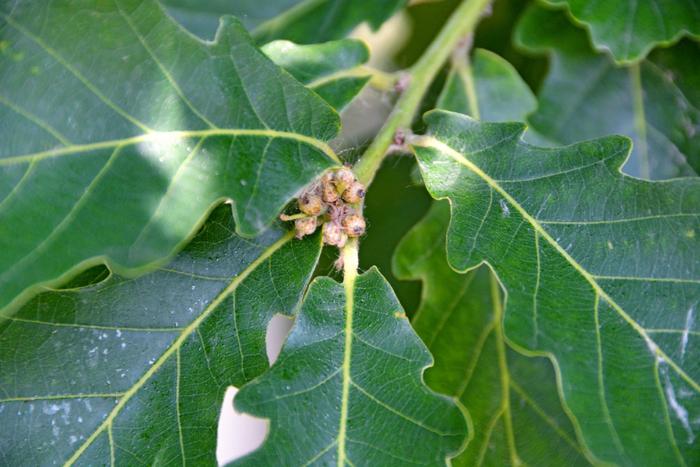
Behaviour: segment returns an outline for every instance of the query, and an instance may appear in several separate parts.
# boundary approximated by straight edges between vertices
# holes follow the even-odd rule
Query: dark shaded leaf
[[[626,67],[617,66],[610,55],[592,52],[584,31],[571,25],[563,13],[533,6],[523,15],[516,32],[516,42],[531,52],[548,53],[550,57],[550,71],[540,92],[538,109],[527,119],[531,126],[549,145],[561,145],[612,134],[628,135],[634,142],[632,154],[624,166],[625,173],[647,179],[662,179],[695,174],[691,166],[700,169],[700,147],[695,134],[700,133],[700,110],[689,101],[683,90],[676,86],[674,76],[648,60]],[[689,64],[700,61],[700,52],[695,48],[694,53],[684,55]]]
[[[650,50],[658,45],[668,45],[676,41],[685,34],[700,36],[700,1],[696,0],[649,1],[627,0],[608,1],[604,0],[543,0],[551,4],[568,8],[574,18],[584,24],[589,30],[596,48],[603,50],[610,50],[617,60],[623,62],[636,61],[645,57]]]
[[[452,461],[453,465],[587,465],[572,425],[562,408],[551,363],[543,358],[526,357],[512,350],[504,338],[501,293],[496,279],[486,267],[464,274],[457,273],[447,264],[445,239],[449,217],[449,209],[446,203],[435,203],[428,214],[402,241],[395,253],[393,267],[397,277],[423,281],[422,303],[412,322],[414,328],[424,341],[436,360],[435,366],[426,372],[426,381],[435,390],[458,398],[469,412],[474,434],[465,451]],[[517,73],[505,60],[487,51],[476,50],[471,61],[465,53],[454,56],[451,70],[438,103],[440,107],[489,120],[522,120],[535,106],[534,97]]]
[[[367,21],[374,30],[405,4],[405,0],[236,0],[163,0],[171,14],[191,31],[203,38],[209,38],[213,35],[220,16],[230,14],[239,17],[259,44],[273,40],[283,39],[305,44],[323,42],[344,37],[357,25]]]

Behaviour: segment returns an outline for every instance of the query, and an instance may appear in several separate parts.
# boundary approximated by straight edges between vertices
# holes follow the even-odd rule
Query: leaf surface
[[[617,61],[630,62],[644,58],[651,49],[658,45],[669,45],[685,34],[700,35],[700,0],[649,1],[627,0],[610,1],[604,0],[545,0],[548,4],[566,7],[575,20],[582,22],[589,30],[597,49],[610,50]]]
[[[618,171],[630,149],[627,138],[610,137],[561,148],[540,148],[520,142],[523,124],[479,123],[459,114],[435,110],[426,116],[431,135],[415,139],[414,147],[427,187],[433,197],[450,199],[452,217],[446,238],[449,265],[462,272],[488,261],[507,290],[505,325],[506,336],[519,347],[554,357],[565,402],[576,419],[586,445],[598,459],[625,465],[695,465],[700,461],[696,435],[700,429],[700,362],[696,308],[700,298],[700,264],[697,260],[700,237],[700,180],[693,178],[651,183],[625,176]]]
[[[471,60],[465,53],[453,57],[449,74],[436,105],[437,108],[467,114],[482,121],[524,121],[526,115],[535,109],[536,101],[527,85],[508,62],[492,52],[482,49],[476,49]]]
[[[612,134],[626,135],[633,139],[633,152],[622,170],[631,175],[649,179],[662,179],[696,174],[692,167],[700,171],[700,148],[696,136],[700,131],[700,108],[688,98],[687,91],[678,87],[674,82],[689,71],[678,68],[675,73],[648,60],[625,67],[618,66],[609,55],[592,51],[584,31],[571,25],[563,13],[534,6],[526,10],[516,30],[516,42],[527,50],[537,53],[547,53],[550,57],[550,69],[538,97],[539,109],[527,118],[530,125],[549,145],[561,145]],[[689,63],[697,63],[700,59],[700,48],[686,50],[683,59]]]
[[[314,91],[337,110],[342,110],[360,91],[370,78],[369,73],[363,66],[369,59],[369,49],[361,40],[344,39],[320,44],[300,45],[284,40],[273,41],[260,48],[268,57],[291,74],[299,81]]]
[[[291,314],[296,308],[320,254],[320,236],[293,242],[291,235],[276,227],[251,240],[235,235],[230,206],[222,204],[184,251],[165,267],[134,280],[113,275],[99,284],[77,289],[46,292],[35,297],[13,317],[0,320],[0,444],[0,463],[4,465],[47,465],[66,462],[84,465],[181,464],[215,465],[217,423],[224,392],[229,385],[241,386],[268,368],[265,346],[266,324],[276,312]]]
[[[577,441],[573,426],[561,406],[552,365],[545,358],[524,356],[510,348],[504,338],[501,293],[496,279],[486,267],[460,275],[449,267],[445,253],[445,236],[449,219],[449,209],[446,203],[436,203],[426,217],[401,241],[394,258],[394,271],[401,279],[423,280],[423,301],[411,323],[435,359],[435,366],[426,372],[426,382],[436,391],[458,398],[468,411],[473,429],[473,437],[465,451],[452,461],[452,465],[535,465],[539,466],[584,465],[588,464]]]
[[[430,355],[413,331],[399,303],[389,285],[375,267],[341,285],[328,277],[316,278],[312,283],[289,336],[277,361],[270,370],[241,389],[234,400],[237,410],[270,419],[270,431],[266,442],[259,450],[237,461],[235,465],[444,465],[446,458],[458,452],[466,437],[467,427],[461,411],[454,402],[429,390],[422,380],[422,371],[433,362]]]
[[[188,29],[203,38],[210,38],[216,29],[218,18],[224,14],[239,16],[258,43],[264,43],[272,40],[283,39],[306,44],[323,42],[344,37],[357,25],[366,22],[374,29],[378,29],[381,24],[405,4],[407,0],[266,0],[262,2],[255,0],[164,0],[170,13]]]
[[[319,97],[282,71],[254,47],[240,23],[230,18],[224,19],[214,43],[202,43],[169,20],[155,1],[120,0],[84,9],[74,2],[45,2],[17,1],[0,7],[0,35],[5,44],[0,75],[0,252],[0,308],[26,299],[35,284],[57,283],[76,269],[104,262],[117,272],[133,274],[147,266],[161,262],[186,242],[219,199],[232,198],[237,231],[247,237],[261,232],[299,189],[338,161],[325,141],[335,136],[340,122],[337,113]]]
[[[396,276],[403,280],[423,280],[422,302],[412,321],[413,326],[436,360],[435,366],[426,372],[426,382],[436,391],[458,398],[470,414],[473,436],[465,451],[452,461],[452,465],[587,465],[570,420],[562,408],[551,363],[543,358],[526,357],[510,348],[504,337],[501,293],[496,278],[485,266],[465,274],[456,273],[447,263],[445,239],[449,218],[449,208],[445,202],[436,202],[426,216],[402,240],[395,253],[393,267]],[[451,70],[437,104],[441,108],[464,113],[489,121],[523,121],[536,104],[534,96],[511,65],[493,53],[477,48],[471,61],[465,53],[454,56]]]

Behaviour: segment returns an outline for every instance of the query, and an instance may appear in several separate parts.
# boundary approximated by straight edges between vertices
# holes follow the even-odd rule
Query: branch
[[[491,0],[465,0],[454,12],[439,34],[417,62],[408,70],[408,84],[397,101],[392,112],[372,143],[355,166],[355,172],[359,181],[367,186],[371,183],[387,152],[394,140],[397,130],[409,128],[429,86],[454,49],[465,36],[472,32],[483,11],[489,4]]]

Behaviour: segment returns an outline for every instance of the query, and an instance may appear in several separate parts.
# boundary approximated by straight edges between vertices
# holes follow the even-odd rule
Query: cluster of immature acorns
[[[350,206],[360,203],[365,195],[365,188],[363,184],[358,182],[352,170],[346,166],[325,174],[320,179],[302,192],[298,198],[298,206],[301,213],[292,216],[284,215],[280,216],[282,220],[294,220],[297,239],[314,232],[320,223],[322,226],[323,240],[325,244],[332,245],[342,248],[346,243],[349,237],[360,237],[365,231],[366,224],[363,216]]]

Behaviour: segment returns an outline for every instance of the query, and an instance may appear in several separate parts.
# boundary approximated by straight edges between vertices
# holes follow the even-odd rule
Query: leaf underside
[[[597,48],[610,51],[617,61],[630,62],[644,58],[651,49],[658,45],[668,45],[676,41],[685,34],[700,35],[700,0],[649,1],[627,0],[610,1],[602,0],[544,0],[552,5],[563,6],[567,8],[575,19],[583,23],[590,31],[592,39]]]
[[[429,390],[422,381],[422,370],[432,363],[430,355],[413,331],[390,286],[376,268],[357,277],[351,290],[353,306],[346,306],[349,300],[342,285],[327,277],[316,278],[312,283],[294,325],[277,361],[267,372],[241,389],[235,399],[236,410],[270,419],[270,432],[264,445],[252,454],[236,461],[236,465],[445,465],[446,458],[458,452],[466,437],[467,427],[461,411],[454,402]]]
[[[338,163],[325,142],[337,134],[339,115],[318,96],[279,68],[255,48],[242,26],[232,18],[224,18],[214,43],[202,43],[171,21],[153,0],[119,0],[88,9],[70,1],[39,2],[18,0],[0,7],[0,36],[4,44],[0,64],[0,129],[0,252],[0,309],[27,299],[36,284],[55,284],[78,269],[106,261],[116,272],[133,274],[162,261],[187,241],[218,200],[232,198],[237,230],[250,237],[264,230],[293,195],[322,171]]]
[[[235,235],[230,206],[224,205],[216,209],[197,237],[170,264],[135,280],[113,275],[95,286],[42,293],[23,307],[14,317],[0,320],[0,388],[0,465],[47,465],[69,461],[87,465],[113,465],[185,463],[215,464],[217,423],[224,392],[229,385],[242,386],[269,367],[265,351],[266,326],[274,313],[293,313],[321,253],[319,235],[297,242],[277,226],[251,241]]]
[[[647,182],[625,176],[618,171],[630,149],[628,139],[610,137],[561,148],[538,148],[519,141],[525,126],[518,124],[479,123],[459,114],[435,111],[425,116],[432,136],[417,139],[413,146],[427,186],[433,197],[450,199],[452,216],[447,237],[448,262],[458,271],[465,271],[487,260],[507,290],[505,332],[512,342],[522,348],[551,355],[557,363],[565,403],[574,416],[587,446],[598,459],[626,465],[696,465],[700,460],[696,437],[700,429],[700,346],[696,308],[700,298],[700,264],[696,261],[700,238],[700,179],[679,179],[666,182]]]

